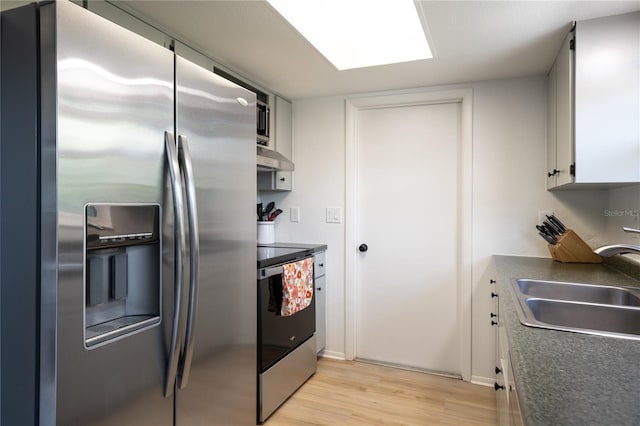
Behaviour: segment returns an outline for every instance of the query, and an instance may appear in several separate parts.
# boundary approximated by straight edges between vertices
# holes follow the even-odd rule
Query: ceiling
[[[640,1],[415,1],[423,13],[435,58],[412,62],[341,71],[337,70],[273,9],[262,0],[198,1],[143,1],[114,2],[230,69],[271,91],[292,99],[381,91],[475,81],[544,75],[550,67],[560,45],[571,26],[571,22],[640,10]],[[327,21],[327,31],[331,30],[331,23]]]

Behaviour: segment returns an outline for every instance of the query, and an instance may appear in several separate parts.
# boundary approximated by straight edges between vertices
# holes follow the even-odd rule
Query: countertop
[[[287,248],[297,248],[309,250],[313,253],[327,250],[327,244],[297,243],[276,242],[271,244],[258,244],[258,247],[264,247]]]
[[[625,274],[605,264],[563,264],[551,259],[508,256],[493,256],[499,297],[499,320],[505,327],[507,335],[522,415],[526,425],[640,425],[640,341],[543,329],[524,326],[519,322],[509,282],[518,278],[531,278],[640,287],[640,267],[633,266],[625,270]]]
[[[258,244],[257,249],[258,249],[257,268],[260,269],[286,262],[297,260],[327,250],[327,244],[321,244],[287,243],[278,242],[270,244]]]

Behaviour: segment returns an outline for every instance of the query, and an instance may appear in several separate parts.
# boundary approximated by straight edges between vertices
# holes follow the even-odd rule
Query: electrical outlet
[[[552,211],[539,211],[538,216],[538,224],[541,225],[542,225],[543,221],[547,220],[547,215],[550,216],[554,214],[554,212]]]
[[[290,222],[300,222],[300,208],[298,207],[291,207],[290,210]]]

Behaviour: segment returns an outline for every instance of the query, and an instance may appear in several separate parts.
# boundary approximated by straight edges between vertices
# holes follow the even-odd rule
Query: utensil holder
[[[275,232],[274,227],[275,221],[257,221],[257,243],[262,244],[273,244],[275,241]]]
[[[557,244],[548,246],[551,255],[554,260],[565,263],[602,263],[602,258],[596,254],[573,230],[569,229],[557,238]]]

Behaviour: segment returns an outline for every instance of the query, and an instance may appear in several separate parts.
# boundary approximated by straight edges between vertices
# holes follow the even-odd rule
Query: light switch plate
[[[326,222],[329,223],[342,223],[342,217],[341,208],[339,207],[327,207],[326,212]]]
[[[298,207],[291,207],[290,210],[290,222],[300,222],[300,208]]]

